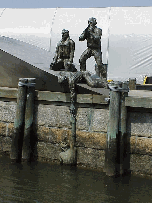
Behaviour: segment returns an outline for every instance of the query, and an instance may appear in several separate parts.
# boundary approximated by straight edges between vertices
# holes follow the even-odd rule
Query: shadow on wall
[[[18,86],[19,77],[20,78],[36,78],[36,89],[39,90],[46,90],[60,92],[64,92],[68,91],[67,86],[62,87],[58,82],[57,77],[44,71],[29,64],[5,52],[1,50],[0,51],[0,58],[1,56],[0,65],[0,73],[1,71],[0,78],[0,86],[3,87],[10,87],[17,88]]]

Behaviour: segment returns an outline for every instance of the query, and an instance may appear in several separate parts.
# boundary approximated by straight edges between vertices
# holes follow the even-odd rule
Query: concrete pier
[[[76,99],[76,117],[77,121],[76,126],[76,141],[75,146],[77,150],[77,165],[97,169],[104,171],[105,153],[108,121],[109,119],[109,105],[105,99],[108,98],[108,94],[103,94],[99,87],[99,93],[95,94],[77,94]],[[69,108],[70,107],[71,97],[70,93],[65,93],[35,90],[36,95],[35,100],[35,131],[37,138],[35,148],[38,153],[38,160],[41,161],[55,162],[59,163],[59,155],[62,151],[61,146],[69,146],[71,133],[70,115],[71,116]],[[125,144],[124,147],[130,153],[123,152],[124,157],[123,162],[127,157],[128,166],[125,166],[125,170],[130,166],[131,173],[143,175],[152,175],[152,91],[136,90],[129,90],[128,96],[125,96],[125,105],[127,112],[127,120],[126,124],[127,136],[122,136]],[[4,153],[10,155],[11,151],[12,138],[14,137],[14,123],[16,115],[17,103],[17,97],[18,89],[16,88],[0,87],[0,153]],[[124,169],[124,164],[120,163],[120,168]],[[124,118],[126,114],[122,114],[122,118]]]

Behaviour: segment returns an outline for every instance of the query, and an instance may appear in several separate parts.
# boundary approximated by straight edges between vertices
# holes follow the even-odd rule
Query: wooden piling
[[[23,142],[22,155],[22,159],[30,161],[32,153],[32,139],[34,139],[33,136],[33,125],[34,109],[34,105],[35,87],[35,78],[29,78],[28,80],[27,97],[26,101],[25,118],[25,122],[24,135]]]
[[[120,122],[119,126],[120,126],[119,130],[120,138],[120,174],[124,174],[123,175],[128,173],[130,169],[130,143],[129,138],[127,134],[127,107],[125,105],[125,97],[129,96],[128,95],[128,84],[129,83],[125,82],[123,83],[122,84],[122,89],[124,90],[126,90],[121,93],[120,111]]]
[[[13,160],[17,162],[19,162],[21,161],[22,153],[22,147],[24,131],[25,112],[26,96],[27,89],[25,85],[26,83],[27,85],[28,80],[24,78],[20,78],[19,80],[18,87],[17,102],[16,111],[16,115],[14,125],[14,134],[12,138],[12,142],[10,158]]]
[[[110,92],[110,96],[109,113],[109,118],[107,132],[107,141],[105,153],[105,171],[108,176],[114,176],[118,174],[119,172],[119,166],[120,168],[118,157],[118,149],[117,151],[118,139],[119,135],[118,132],[119,122],[120,104],[120,92],[111,90]],[[116,84],[111,84],[115,87],[113,88],[118,87],[119,84],[117,82]]]
[[[125,97],[128,96],[128,83],[126,82],[120,83],[122,82],[115,82],[117,83],[112,83],[110,86],[110,96],[109,113],[109,117],[107,133],[107,143],[105,153],[105,166],[104,170],[108,176],[119,176],[122,174],[126,174],[129,169],[129,162],[130,164],[128,153],[129,155],[129,142],[127,134],[126,124],[127,120],[127,108],[125,105]]]

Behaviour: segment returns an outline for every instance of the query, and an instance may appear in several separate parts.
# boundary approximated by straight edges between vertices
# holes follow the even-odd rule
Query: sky
[[[81,8],[100,7],[120,7],[139,6],[152,6],[152,0],[82,0],[58,0],[5,0],[1,0],[0,7],[3,8],[53,8],[57,7],[68,8]]]

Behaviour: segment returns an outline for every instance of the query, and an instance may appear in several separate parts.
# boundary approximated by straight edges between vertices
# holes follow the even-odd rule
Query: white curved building
[[[97,20],[97,27],[102,28],[103,33],[101,41],[102,45],[102,53],[103,63],[108,65],[108,79],[121,80],[127,80],[130,78],[137,78],[137,83],[142,83],[143,79],[145,75],[149,76],[152,75],[152,19],[151,15],[152,7],[110,7],[106,8],[64,8],[20,9],[0,8],[0,35],[3,39],[1,42],[0,49],[13,55],[31,64],[42,68],[49,69],[49,66],[52,60],[57,42],[61,39],[61,32],[63,28],[68,29],[70,33],[70,36],[75,42],[76,47],[74,61],[79,70],[79,59],[82,53],[87,47],[86,41],[82,42],[79,41],[79,37],[82,32],[87,26],[89,17],[95,17]],[[87,68],[90,72],[95,73],[94,69],[95,61],[93,57],[87,60]],[[36,51],[30,52],[30,45],[34,45],[36,47]],[[14,43],[9,44],[8,37],[15,39]],[[16,46],[19,41],[26,42],[23,44],[18,45],[19,49]],[[8,40],[4,40],[5,37]],[[39,54],[37,51],[39,48]]]

